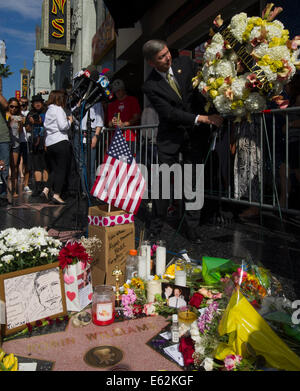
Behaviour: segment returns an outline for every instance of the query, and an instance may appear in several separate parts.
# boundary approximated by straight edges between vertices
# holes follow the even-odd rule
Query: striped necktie
[[[181,100],[182,98],[182,97],[179,90],[177,85],[175,81],[173,76],[168,72],[167,75],[167,80],[171,87],[176,93],[180,98]]]

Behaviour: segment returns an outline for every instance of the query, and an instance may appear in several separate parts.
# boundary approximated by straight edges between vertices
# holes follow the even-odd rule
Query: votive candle
[[[156,255],[156,275],[161,276],[165,273],[166,267],[166,251],[165,242],[163,241],[159,241],[157,242]]]
[[[155,300],[155,295],[157,294],[161,295],[162,293],[162,283],[156,280],[152,280],[147,283],[147,299],[148,303],[153,303]]]

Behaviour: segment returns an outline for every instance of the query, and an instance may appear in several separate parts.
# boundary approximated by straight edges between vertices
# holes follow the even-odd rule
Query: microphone
[[[110,82],[109,83],[109,79],[106,76],[101,73],[99,76],[98,80],[96,81],[96,85],[94,89],[93,89],[88,96],[87,94],[85,100],[88,101],[90,101],[95,95],[96,94],[98,95],[99,92],[107,98],[111,95],[111,92],[108,87]]]
[[[80,71],[75,75],[73,80],[77,80],[76,81],[70,94],[70,97],[74,96],[80,99],[82,98],[82,92],[83,88],[87,83],[91,76],[92,72],[96,71],[96,69],[94,65],[89,65],[87,68]],[[79,94],[76,92],[80,92]]]
[[[99,75],[98,71],[95,69],[90,75],[90,80],[89,85],[85,94],[84,100],[86,101],[90,95],[93,87],[96,82],[97,82]]]

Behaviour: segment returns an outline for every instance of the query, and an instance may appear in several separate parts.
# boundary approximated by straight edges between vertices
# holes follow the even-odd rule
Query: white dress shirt
[[[48,108],[45,117],[44,126],[46,133],[46,138],[45,142],[46,148],[57,143],[65,140],[69,140],[68,135],[68,131],[71,125],[70,121],[68,120],[65,112],[63,108],[57,105],[51,104]]]
[[[94,129],[97,127],[101,127],[101,129],[104,125],[104,113],[102,105],[100,102],[99,102],[90,108],[90,119],[92,120],[91,125],[92,129]],[[87,112],[82,120],[81,127],[82,130],[87,130],[87,126],[88,112]]]

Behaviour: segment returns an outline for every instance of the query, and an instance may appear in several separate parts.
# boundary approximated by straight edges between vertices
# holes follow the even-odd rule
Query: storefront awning
[[[128,1],[120,0],[104,0],[104,3],[111,15],[114,20],[115,24],[115,29],[117,30],[123,28],[127,28],[134,27],[134,24],[145,14],[147,10],[153,6],[156,1],[152,0],[132,0]]]

